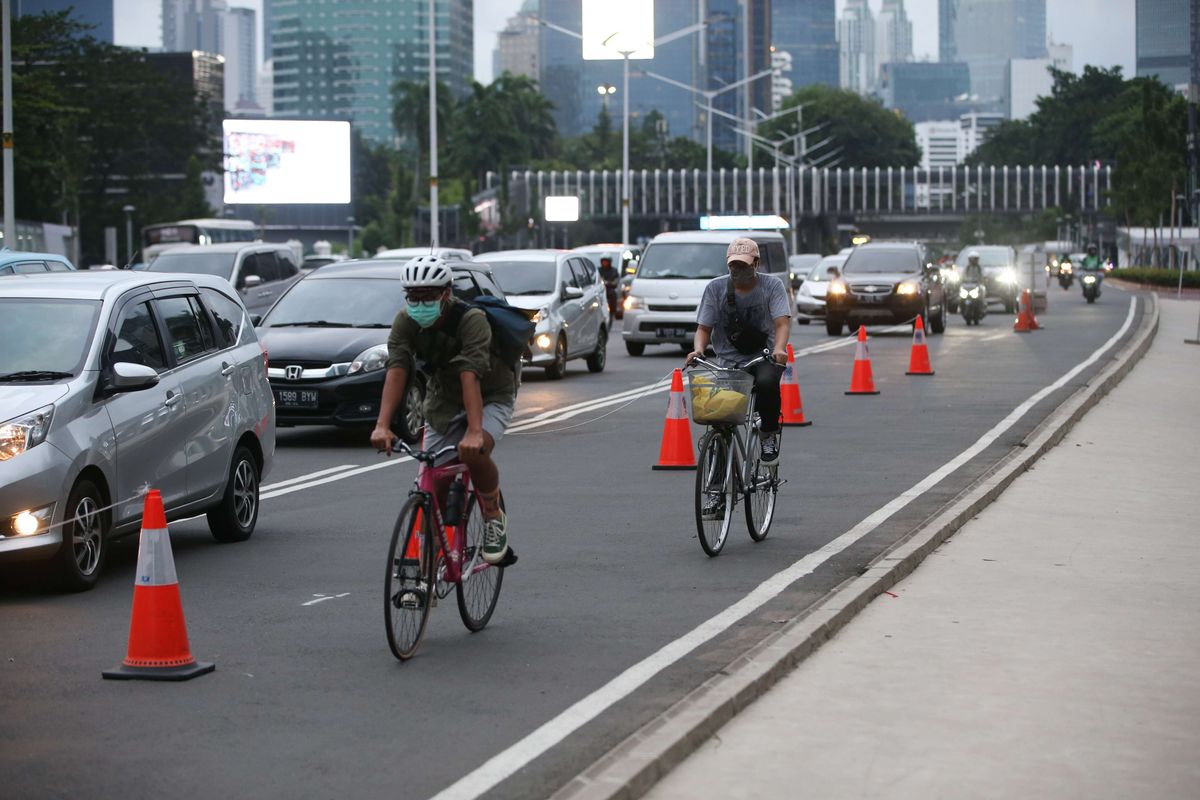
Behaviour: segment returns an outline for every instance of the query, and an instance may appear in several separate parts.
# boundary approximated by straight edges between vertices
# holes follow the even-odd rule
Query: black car
[[[845,325],[897,324],[907,322],[922,314],[929,331],[940,334],[944,331],[947,315],[945,286],[940,270],[926,262],[924,250],[918,243],[871,242],[855,248],[843,266],[841,277],[830,284],[826,296],[826,325],[829,335],[840,335]]]
[[[333,263],[308,273],[285,293],[258,325],[258,334],[269,355],[268,377],[276,400],[276,417],[278,426],[313,425],[366,426],[376,422],[384,380],[388,337],[396,313],[405,305],[405,293],[400,279],[405,260],[374,260]],[[485,295],[504,297],[485,264],[451,263],[454,293],[465,300]],[[423,423],[424,377],[418,372],[412,374],[394,429],[411,444],[418,440]]]

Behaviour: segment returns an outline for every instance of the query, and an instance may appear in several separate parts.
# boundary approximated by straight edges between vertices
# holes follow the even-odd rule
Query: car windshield
[[[726,256],[727,244],[720,242],[698,243],[675,243],[661,242],[649,246],[640,262],[637,273],[637,278],[668,279],[711,279],[727,273]]]
[[[231,252],[216,253],[212,252],[185,252],[173,253],[169,252],[158,256],[148,268],[155,272],[205,274],[230,279],[233,272],[236,254]]]
[[[37,379],[38,375],[77,374],[87,353],[101,305],[100,301],[50,299],[0,298],[0,341],[5,344],[0,350],[0,376],[11,376],[12,380]]]
[[[505,296],[524,295],[551,294],[556,291],[556,262],[535,260],[487,260],[487,264],[492,268],[493,276],[504,292]]]
[[[848,258],[842,271],[846,275],[882,273],[910,273],[916,271],[917,258],[914,250],[897,248],[857,248]]]
[[[970,253],[976,252],[980,255],[979,264],[985,268],[994,268],[1010,266],[1010,259],[1006,250],[1000,249],[982,249],[968,248],[961,251],[956,263],[959,268],[964,267],[968,262]]]
[[[845,259],[835,257],[822,259],[818,264],[814,266],[806,280],[817,282],[826,281],[830,279],[827,270],[832,267],[840,270],[845,261]]]
[[[405,292],[400,280],[381,278],[314,278],[300,280],[277,303],[263,320],[262,327],[391,327],[397,313],[405,304]]]

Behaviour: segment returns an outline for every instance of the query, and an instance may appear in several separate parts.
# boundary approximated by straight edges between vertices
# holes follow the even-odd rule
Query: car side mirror
[[[249,289],[257,287],[263,284],[263,278],[259,275],[245,275],[241,281],[241,288],[245,289]]]
[[[564,298],[573,300],[582,298],[584,295],[584,291],[577,287],[568,285],[563,287],[563,291],[562,293]]]
[[[109,389],[115,393],[138,391],[150,388],[158,384],[159,380],[158,374],[153,368],[140,364],[125,362],[118,362],[113,365],[108,383]]]

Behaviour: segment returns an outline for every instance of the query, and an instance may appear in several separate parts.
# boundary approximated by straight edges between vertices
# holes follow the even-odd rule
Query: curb
[[[552,795],[553,800],[637,800],[741,711],[781,680],[877,597],[911,573],[929,555],[995,499],[1020,475],[1062,440],[1070,429],[1123,379],[1149,348],[1159,327],[1159,303],[1154,293],[1145,293],[1147,309],[1135,334],[1089,384],[1079,389],[1043,420],[1018,446],[914,532],[877,558],[862,575],[849,579],[778,632],[760,642],[662,714],[653,719]]]

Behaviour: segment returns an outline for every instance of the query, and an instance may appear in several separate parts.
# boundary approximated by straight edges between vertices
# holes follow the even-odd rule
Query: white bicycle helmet
[[[401,276],[401,283],[406,289],[425,288],[443,288],[451,285],[452,279],[451,271],[443,259],[435,255],[424,255],[413,258],[403,268]]]

